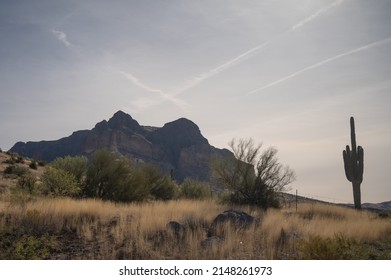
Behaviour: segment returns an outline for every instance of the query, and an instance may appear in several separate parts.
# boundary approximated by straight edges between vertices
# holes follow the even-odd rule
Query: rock
[[[254,223],[258,221],[256,218],[242,211],[234,210],[227,210],[216,217],[212,223],[208,231],[208,237],[217,236],[223,234],[224,234],[222,230],[222,226],[228,223],[232,223],[231,224],[234,228],[238,230],[247,228],[254,224]]]

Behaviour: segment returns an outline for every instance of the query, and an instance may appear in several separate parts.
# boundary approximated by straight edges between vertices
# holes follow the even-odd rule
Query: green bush
[[[88,166],[85,187],[84,185],[83,194],[88,197],[94,197],[108,200],[126,202],[146,200],[149,194],[149,190],[145,187],[146,183],[145,178],[130,162],[125,159],[119,159],[114,154],[107,150],[97,150],[89,161]]]
[[[369,259],[369,252],[365,245],[356,240],[352,238],[349,238],[340,233],[331,238],[323,238],[319,236],[311,236],[306,240],[302,240],[299,245],[299,253],[302,259],[323,260],[350,260]]]
[[[42,181],[41,190],[43,194],[56,197],[61,196],[77,196],[80,192],[80,187],[77,182],[76,178],[71,174],[63,170],[54,168],[48,168],[42,176]]]
[[[71,174],[75,177],[79,184],[82,184],[84,178],[86,174],[87,166],[88,159],[86,157],[82,156],[77,156],[73,157],[69,156],[65,156],[67,157],[58,158],[54,160],[51,164],[52,167],[63,170]]]
[[[21,189],[27,191],[31,194],[33,194],[35,190],[36,181],[36,177],[33,174],[29,173],[27,174],[25,174],[18,179],[17,186]]]
[[[150,164],[145,164],[139,169],[145,179],[145,188],[149,190],[149,192],[153,199],[162,200],[169,200],[177,197],[178,193],[178,187],[176,183],[172,180],[170,174],[164,174],[157,166]]]
[[[55,237],[46,234],[38,236],[31,235],[24,233],[18,229],[13,230],[9,230],[0,232],[0,259],[17,260],[34,260],[49,259],[51,254],[54,250],[56,245]]]
[[[28,174],[30,173],[29,169],[25,167],[16,165],[10,165],[6,167],[3,172],[4,172],[5,175],[24,176],[22,175]]]
[[[203,182],[201,182],[188,178],[186,178],[180,187],[181,195],[181,197],[188,199],[200,199],[198,200],[204,199],[211,198],[211,190],[207,184]]]

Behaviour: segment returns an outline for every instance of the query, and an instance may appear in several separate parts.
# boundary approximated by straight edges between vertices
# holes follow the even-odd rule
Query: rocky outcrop
[[[19,142],[14,145],[10,151],[39,160],[51,161],[58,157],[82,155],[88,156],[98,149],[106,148],[122,156],[126,156],[136,162],[146,162],[155,164],[168,172],[172,170],[176,180],[180,182],[187,177],[203,181],[208,181],[211,175],[210,160],[215,155],[233,156],[228,150],[216,148],[210,145],[208,141],[202,134],[198,126],[188,119],[182,118],[166,124],[161,128],[146,126],[142,126],[128,114],[118,110],[108,121],[104,120],[96,124],[93,129],[78,131],[67,137],[54,141],[29,142],[25,143]]]

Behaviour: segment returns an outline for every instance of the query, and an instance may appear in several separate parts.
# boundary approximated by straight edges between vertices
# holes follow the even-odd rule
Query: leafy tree
[[[57,197],[60,196],[77,196],[81,191],[76,179],[75,176],[61,169],[57,169],[55,168],[49,167],[42,176],[42,181],[41,190],[44,195],[48,195]]]
[[[265,209],[272,207],[279,207],[278,193],[284,190],[284,188],[295,180],[295,173],[287,166],[282,165],[278,160],[276,156],[277,152],[276,148],[269,148],[264,151],[261,151],[262,144],[255,145],[252,139],[246,140],[242,139],[237,142],[234,138],[229,144],[234,154],[235,158],[229,157],[221,159],[215,161],[213,166],[215,173],[220,181],[229,191],[229,200],[234,203],[255,205]]]

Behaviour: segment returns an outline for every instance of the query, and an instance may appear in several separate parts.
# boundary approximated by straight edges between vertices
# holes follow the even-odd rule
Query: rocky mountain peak
[[[152,141],[157,142],[164,144],[168,144],[169,146],[174,147],[178,149],[191,146],[198,145],[208,144],[208,140],[202,136],[201,132],[198,126],[193,122],[185,118],[180,118],[180,119],[167,123],[161,128],[151,133],[150,137],[149,137]]]
[[[179,182],[187,177],[207,181],[211,173],[209,162],[212,156],[225,153],[225,151],[210,146],[207,139],[202,135],[198,126],[190,120],[183,118],[167,123],[162,127],[154,127],[142,126],[128,114],[118,110],[108,121],[104,120],[96,124],[93,129],[74,132],[72,135],[56,140],[24,143],[20,142],[15,144],[11,151],[39,160],[51,161],[58,157],[81,155],[89,156],[98,149],[109,149],[122,156],[126,156],[135,162],[146,162],[158,165],[167,172],[173,172],[175,177]]]
[[[142,128],[137,121],[133,119],[130,115],[122,111],[118,111],[111,117],[107,123],[108,127],[112,129],[124,129],[131,130],[137,132],[139,132],[143,130]]]

